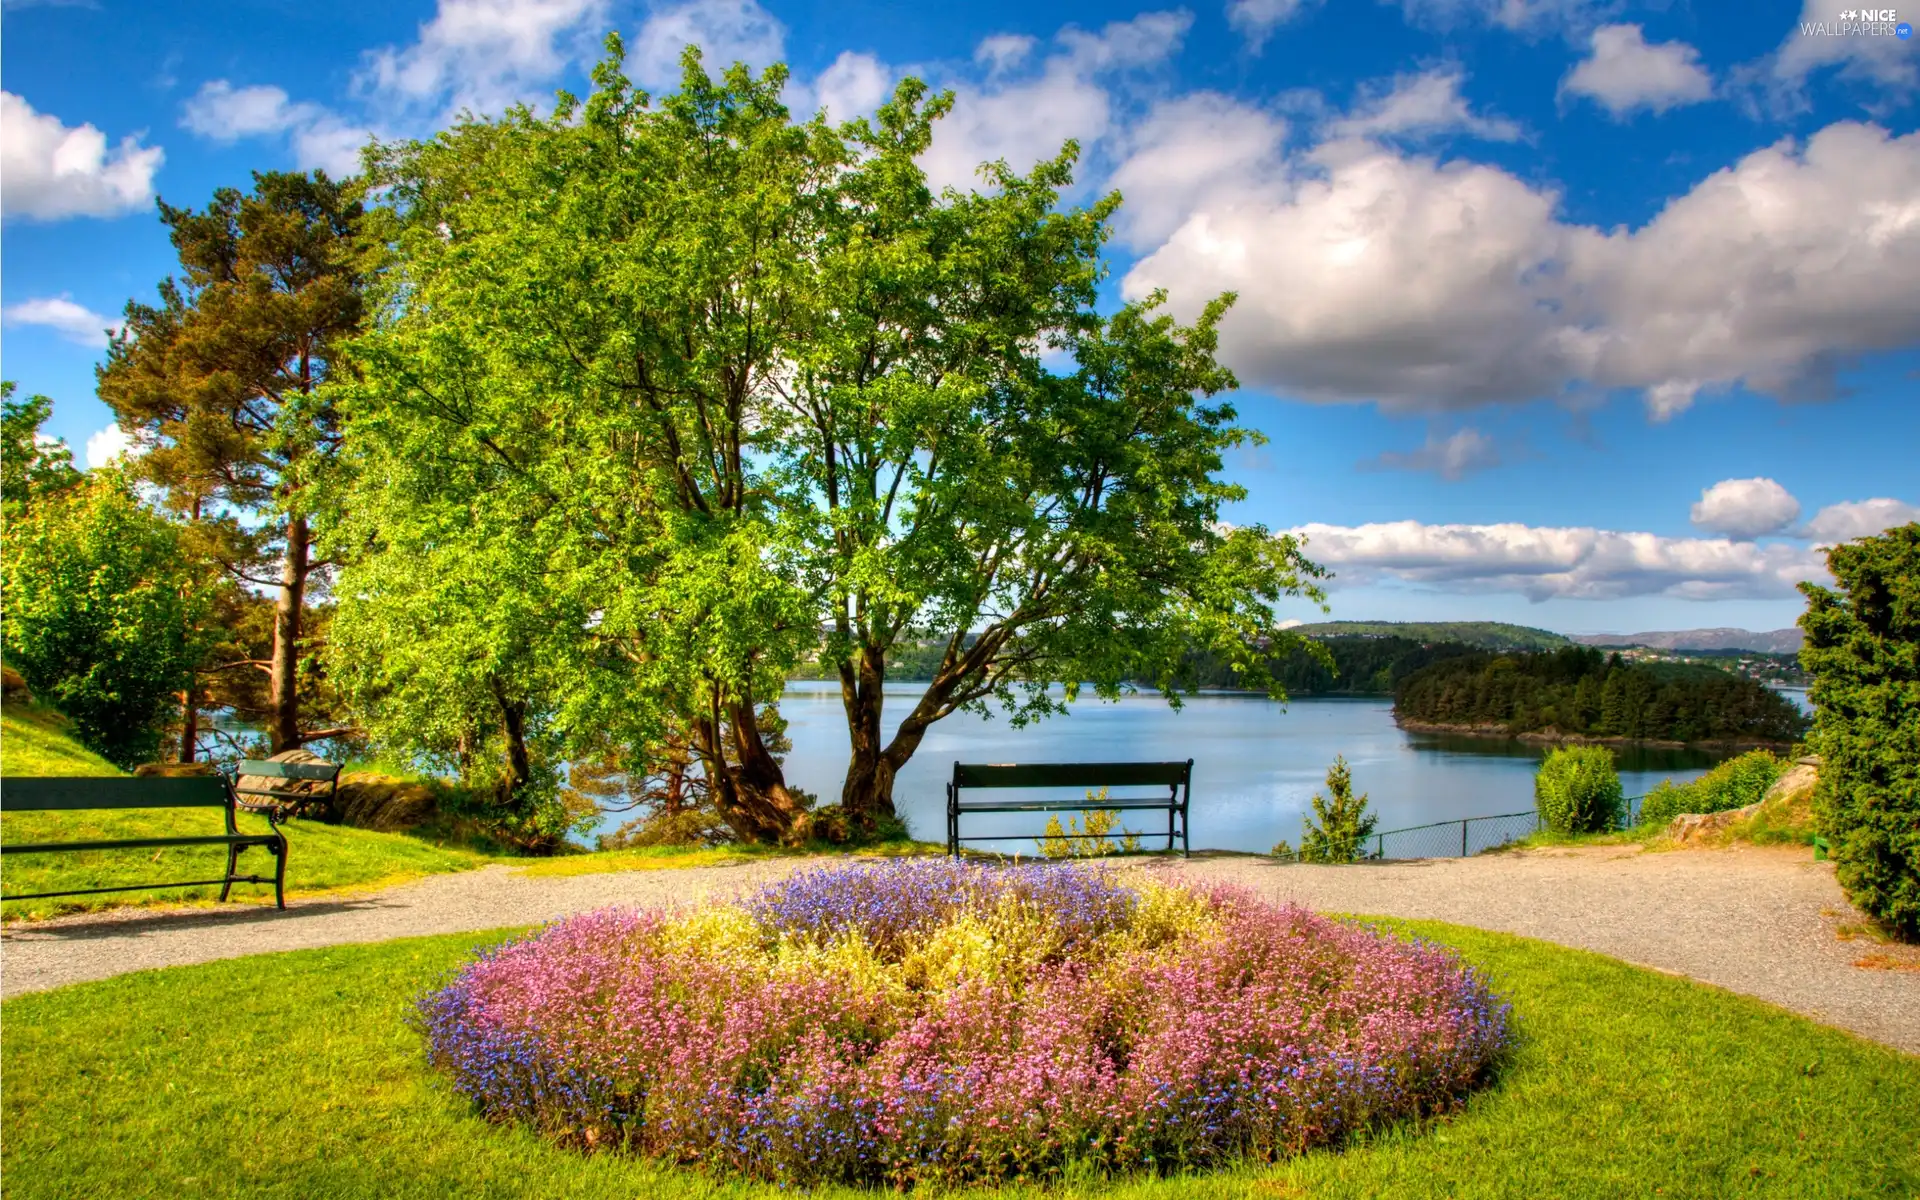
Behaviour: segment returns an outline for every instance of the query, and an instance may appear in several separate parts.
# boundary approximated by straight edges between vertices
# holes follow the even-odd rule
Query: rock
[[[1761,808],[1764,801],[1735,809],[1709,814],[1682,814],[1674,818],[1665,831],[1664,839],[1675,844],[1687,844],[1711,840],[1733,825],[1753,817]]]
[[[206,762],[180,763],[165,763],[155,762],[135,765],[134,772],[135,777],[147,778],[156,777],[164,778],[203,777],[215,774],[214,764]]]
[[[1810,795],[1818,780],[1818,758],[1800,760],[1777,780],[1764,796],[1761,803],[1779,801],[1797,801]]]
[[[420,782],[368,772],[342,773],[335,807],[338,821],[352,826],[383,832],[400,832],[427,822],[438,814],[437,795],[432,788]]]
[[[9,667],[0,667],[0,696],[9,701],[29,702],[32,698],[30,691],[23,677],[16,671]]]

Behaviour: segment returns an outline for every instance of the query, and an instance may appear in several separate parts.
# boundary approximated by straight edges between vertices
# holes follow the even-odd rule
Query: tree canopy
[[[331,390],[346,421],[348,471],[335,495],[343,571],[335,670],[374,660],[347,647],[400,649],[353,688],[378,727],[402,737],[434,694],[465,713],[450,725],[501,727],[520,704],[563,746],[686,744],[708,774],[715,806],[743,837],[784,838],[807,826],[809,800],[787,788],[760,716],[790,671],[820,647],[840,679],[854,748],[842,804],[859,821],[890,814],[892,778],[935,720],[995,701],[1024,721],[1054,710],[1084,682],[1115,696],[1135,677],[1181,687],[1192,647],[1212,649],[1267,686],[1249,644],[1287,642],[1271,611],[1283,595],[1313,595],[1318,571],[1293,539],[1219,521],[1239,491],[1218,478],[1223,450],[1254,438],[1213,395],[1235,385],[1214,357],[1223,296],[1188,327],[1165,315],[1159,295],[1106,315],[1094,306],[1112,195],[1080,209],[1061,204],[1077,149],[1022,175],[990,164],[981,192],[933,192],[916,160],[951,101],[908,79],[870,121],[794,123],[779,100],[785,71],[706,73],[689,51],[681,90],[655,104],[622,77],[617,38],[588,98],[542,118],[525,110],[384,150],[373,178],[391,199],[372,224],[383,246],[376,326],[353,346],[358,375]],[[886,653],[903,639],[943,645],[930,687],[890,741],[880,741]]]

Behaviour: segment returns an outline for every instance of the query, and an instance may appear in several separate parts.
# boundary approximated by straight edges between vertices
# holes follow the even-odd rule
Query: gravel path
[[[1908,1052],[1920,1054],[1920,972],[1857,968],[1854,961],[1876,950],[1912,959],[1907,950],[1838,939],[1837,925],[1859,919],[1842,898],[1829,864],[1812,862],[1804,848],[1750,848],[1649,853],[1610,847],[1535,851],[1474,858],[1338,867],[1285,866],[1243,855],[1157,861],[1141,868],[1199,881],[1230,881],[1319,910],[1434,919],[1520,934],[1601,953],[1746,993]],[[536,923],[561,914],[614,904],[675,905],[749,888],[807,866],[814,860],[785,860],[719,867],[560,877],[528,877],[505,865],[437,877],[367,895],[293,900],[285,913],[266,908],[129,909],[9,926],[0,935],[0,994],[7,996],[138,970],[276,951]]]

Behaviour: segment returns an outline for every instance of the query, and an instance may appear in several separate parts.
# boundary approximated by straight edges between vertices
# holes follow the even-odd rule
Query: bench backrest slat
[[[197,807],[225,808],[230,800],[225,780],[211,776],[169,778],[15,777],[0,781],[0,809],[15,811],[79,811],[99,809],[123,809]]]
[[[246,760],[239,763],[236,769],[236,778],[249,776],[287,779],[333,781],[338,775],[341,769],[338,764],[319,762],[285,762],[262,760]]]
[[[1137,785],[1184,785],[1190,782],[1191,762],[1171,762],[976,764],[955,763],[953,785],[960,788],[1111,787]]]

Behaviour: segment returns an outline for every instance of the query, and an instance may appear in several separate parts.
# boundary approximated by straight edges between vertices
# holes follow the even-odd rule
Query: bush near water
[[[1740,808],[1759,802],[1789,767],[1789,762],[1764,750],[1755,750],[1718,764],[1704,775],[1688,783],[1675,785],[1671,780],[1662,781],[1645,798],[1638,816],[1641,826],[1664,825],[1680,814],[1708,814]]]
[[[1604,832],[1615,827],[1620,821],[1624,806],[1622,785],[1614,765],[1614,754],[1609,748],[1597,746],[1558,747],[1547,755],[1535,780],[1536,805],[1543,827],[1555,833],[1566,834]]]

